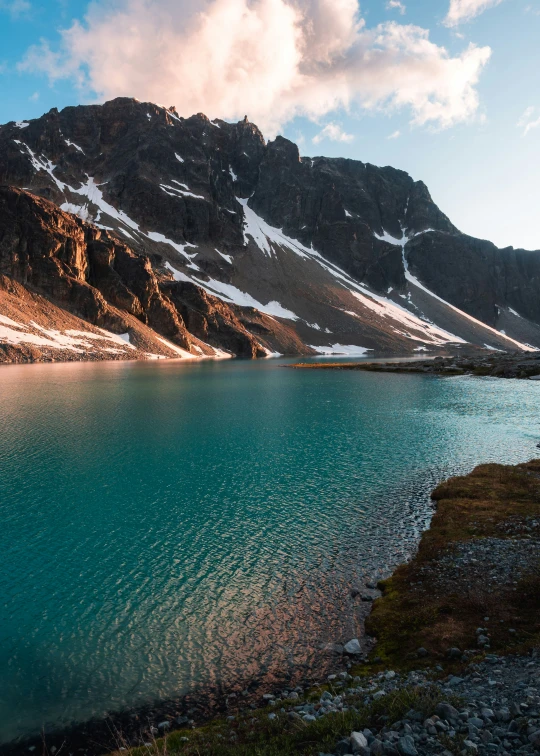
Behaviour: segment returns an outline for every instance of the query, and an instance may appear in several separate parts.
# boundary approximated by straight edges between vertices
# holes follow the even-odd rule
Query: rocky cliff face
[[[343,159],[301,158],[296,146],[281,136],[266,144],[258,129],[246,120],[232,124],[198,115],[183,120],[173,110],[123,97],[105,104],[54,110],[30,123],[10,123],[0,128],[0,184],[26,190],[3,189],[0,198],[0,270],[89,321],[116,331],[123,328],[108,310],[125,313],[191,354],[196,341],[250,358],[272,351],[289,352],[373,350],[407,352],[467,342],[512,350],[524,343],[540,346],[540,252],[506,249],[461,234],[434,204],[425,185],[400,171]]]
[[[111,234],[58,209],[53,203],[12,187],[0,187],[0,272],[3,291],[28,302],[33,301],[48,325],[47,312],[53,321],[58,320],[58,310],[65,311],[114,334],[126,334],[127,342],[146,355],[171,357],[186,356],[223,356],[223,350],[232,355],[251,357],[265,356],[270,350],[254,338],[239,319],[236,307],[228,305],[190,283],[158,280],[148,257],[134,252]],[[251,317],[272,347],[275,337],[272,332],[280,330],[254,310]],[[20,334],[16,344],[40,346],[31,327],[32,338],[24,340]],[[7,324],[5,314],[0,320],[3,327],[30,323],[25,317]],[[122,358],[134,358],[127,345],[115,353]],[[302,352],[302,345],[291,334],[293,345]],[[98,359],[98,351],[94,347],[87,356]],[[249,322],[249,312],[240,311],[239,315]],[[13,357],[14,349],[3,350],[3,355]],[[11,343],[4,332],[5,342],[13,348],[13,333]],[[47,299],[51,307],[42,308]],[[14,288],[8,281],[22,285]],[[50,354],[50,344],[44,344]],[[36,358],[35,350],[30,356]]]

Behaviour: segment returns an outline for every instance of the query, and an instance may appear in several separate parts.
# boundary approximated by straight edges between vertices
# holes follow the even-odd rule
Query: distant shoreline
[[[521,379],[540,380],[540,351],[529,352],[503,353],[478,356],[469,356],[437,357],[423,360],[384,362],[321,362],[297,363],[285,366],[294,369],[323,369],[349,371],[361,370],[366,372],[420,374],[443,376],[457,376],[461,375],[484,376],[512,379]]]

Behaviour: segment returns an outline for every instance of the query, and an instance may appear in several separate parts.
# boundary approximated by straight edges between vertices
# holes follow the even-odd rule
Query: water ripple
[[[226,365],[60,365],[8,367],[0,373],[0,479],[2,526],[0,533],[0,741],[161,698],[174,697],[203,685],[241,688],[252,678],[274,681],[324,670],[329,660],[320,650],[321,644],[347,640],[361,631],[361,605],[350,597],[350,588],[382,576],[411,554],[430,516],[429,492],[439,480],[485,461],[521,461],[534,457],[539,428],[540,385],[534,383],[462,378],[441,380],[423,377],[282,370],[276,363],[234,363]]]

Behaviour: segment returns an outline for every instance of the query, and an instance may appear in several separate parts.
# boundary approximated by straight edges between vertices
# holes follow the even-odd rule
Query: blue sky
[[[269,136],[279,132],[300,144],[302,154],[340,156],[401,168],[427,184],[435,201],[461,230],[499,244],[540,250],[540,44],[540,0],[403,0],[389,8],[387,0],[303,0],[159,0],[144,3],[127,0],[88,3],[81,0],[0,0],[0,121],[31,119],[54,107],[99,101],[123,94],[175,105],[183,116],[201,110],[211,117],[240,118],[245,112]],[[451,1],[462,17],[449,19]],[[207,15],[203,28],[198,13],[204,5]]]

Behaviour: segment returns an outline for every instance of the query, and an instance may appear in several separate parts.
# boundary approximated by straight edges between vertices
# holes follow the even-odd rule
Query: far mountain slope
[[[209,120],[201,114],[183,120],[172,110],[122,97],[106,104],[53,110],[31,123],[10,123],[0,128],[0,183],[29,190],[104,230],[123,239],[130,255],[131,294],[137,289],[139,276],[154,275],[160,297],[142,313],[130,312],[163,334],[163,302],[170,302],[189,333],[196,327],[190,297],[216,299],[233,309],[248,347],[229,343],[231,353],[252,356],[266,352],[331,351],[360,352],[365,349],[404,353],[466,342],[498,349],[540,347],[540,252],[506,249],[461,234],[432,201],[426,186],[400,171],[343,159],[301,158],[295,145],[281,137],[267,144],[256,127],[246,120],[235,124]],[[225,346],[223,332],[214,336],[213,346]],[[130,307],[113,296],[114,307]],[[181,339],[171,326],[169,338]],[[141,266],[137,254],[148,261]]]

